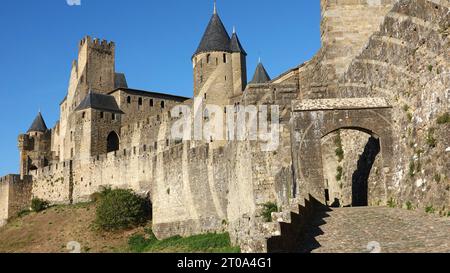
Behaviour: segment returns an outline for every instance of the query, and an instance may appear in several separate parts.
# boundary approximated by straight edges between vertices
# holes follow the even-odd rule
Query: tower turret
[[[268,82],[272,80],[271,79],[264,66],[261,61],[260,59],[259,62],[257,66],[252,80],[249,84],[263,84]]]
[[[240,95],[245,89],[247,81],[246,58],[247,54],[241,44],[235,29],[233,26],[233,33],[231,39],[230,47],[232,54],[232,61],[233,77],[234,91],[234,95]]]
[[[33,170],[47,166],[52,159],[51,146],[51,131],[47,127],[45,122],[42,116],[41,112],[39,112],[28,130],[26,134],[20,135],[18,141],[18,145],[20,153],[20,171],[21,177],[28,175],[30,170]]]
[[[245,74],[245,52],[242,47],[236,34],[235,33],[231,39],[219,16],[215,7],[212,17],[209,23],[198,47],[192,58],[194,70],[194,97],[203,97],[208,103],[220,105],[224,105],[228,103],[230,97],[234,96],[239,91],[241,92],[246,83],[246,77],[242,75]]]

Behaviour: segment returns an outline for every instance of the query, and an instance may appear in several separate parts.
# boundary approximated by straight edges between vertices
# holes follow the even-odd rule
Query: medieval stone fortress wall
[[[439,117],[450,111],[450,65],[449,60],[450,2],[445,0],[322,0],[322,48],[312,60],[271,79],[260,63],[252,80],[247,82],[246,53],[235,30],[230,37],[215,10],[197,51],[192,56],[194,80],[194,96],[224,108],[229,105],[280,105],[280,141],[275,151],[266,152],[259,141],[179,141],[171,138],[171,129],[178,118],[172,116],[171,109],[178,105],[193,105],[192,99],[128,88],[125,75],[115,71],[115,43],[85,37],[79,44],[78,60],[73,62],[67,97],[60,103],[60,120],[52,129],[48,129],[40,113],[27,133],[19,136],[20,162],[20,175],[8,176],[0,179],[0,220],[4,222],[29,204],[32,197],[42,198],[54,204],[68,204],[88,201],[91,195],[105,186],[129,188],[150,198],[153,206],[153,229],[158,238],[215,231],[228,231],[244,251],[265,251],[279,242],[275,239],[290,229],[280,227],[293,223],[292,214],[317,202],[328,205],[337,201],[340,206],[362,205],[379,206],[394,202],[401,206],[409,202],[420,208],[432,205],[442,213],[448,213],[450,205],[450,123],[438,122]],[[260,216],[262,207],[266,202],[275,202],[283,211],[275,215],[274,222],[264,223]],[[363,183],[358,189],[354,183]]]

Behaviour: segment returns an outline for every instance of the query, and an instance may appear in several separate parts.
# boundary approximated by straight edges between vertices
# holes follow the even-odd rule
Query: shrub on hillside
[[[108,231],[123,229],[134,227],[145,223],[148,219],[150,208],[147,200],[137,195],[130,190],[118,189],[114,190],[106,189],[101,193],[96,210],[96,224],[102,229]]]
[[[31,203],[31,207],[32,211],[36,212],[40,212],[48,208],[49,207],[49,203],[47,201],[37,198],[33,198]]]

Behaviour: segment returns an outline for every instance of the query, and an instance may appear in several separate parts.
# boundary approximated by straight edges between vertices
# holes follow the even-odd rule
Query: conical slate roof
[[[80,104],[75,110],[75,111],[79,111],[87,109],[93,109],[108,112],[119,113],[123,113],[120,109],[114,97],[110,95],[106,95],[90,91]]]
[[[224,26],[218,14],[214,13],[209,23],[201,41],[199,46],[194,55],[201,53],[207,52],[218,51],[230,52],[230,39],[229,35]]]
[[[237,35],[236,32],[233,32],[233,33],[230,44],[230,48],[233,53],[242,53],[243,55],[247,55],[247,54],[243,48]]]
[[[266,70],[261,62],[260,62],[257,67],[255,73],[251,82],[249,83],[252,84],[260,84],[269,82],[271,79]]]
[[[32,124],[27,133],[34,132],[46,132],[48,129],[43,118],[41,114],[41,112],[39,112]]]

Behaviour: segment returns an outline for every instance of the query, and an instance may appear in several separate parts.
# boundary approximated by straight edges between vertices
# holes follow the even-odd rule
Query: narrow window
[[[207,57],[207,63],[211,62],[210,61],[210,54],[208,54]]]
[[[86,115],[84,111],[82,114],[82,119],[86,119],[85,118]]]
[[[218,58],[216,58],[216,65],[220,64],[219,63]]]
[[[138,105],[141,106],[142,106],[143,102],[143,100],[144,99],[140,98],[138,100]]]
[[[223,62],[226,63],[227,63],[227,55],[225,54],[223,54]]]
[[[153,107],[154,105],[154,100],[152,99],[150,99],[150,107]]]
[[[163,101],[161,101],[161,108],[164,109],[165,107],[165,102]]]
[[[127,98],[127,103],[130,104],[131,102],[131,98],[129,95]]]
[[[116,120],[116,114],[114,113],[112,113],[112,120]]]
[[[100,118],[103,119],[104,117],[104,112],[100,112]]]
[[[204,97],[205,101],[207,98],[207,94],[205,92]]]

